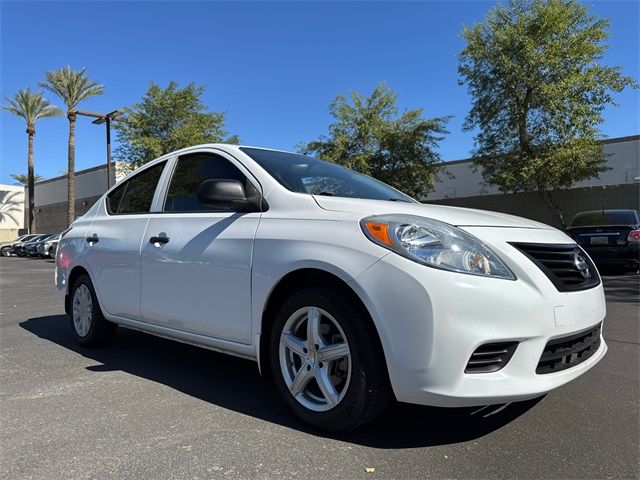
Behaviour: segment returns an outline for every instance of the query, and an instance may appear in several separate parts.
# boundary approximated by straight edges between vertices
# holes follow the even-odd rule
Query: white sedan
[[[281,395],[297,415],[315,427],[341,432],[360,427],[380,413],[391,399],[435,406],[468,406],[512,402],[537,397],[580,376],[602,359],[607,349],[601,332],[606,306],[600,277],[589,257],[564,233],[541,223],[494,212],[422,204],[381,182],[331,163],[293,153],[250,147],[214,144],[197,146],[168,154],[140,168],[112,188],[62,235],[56,257],[56,285],[64,299],[74,336],[83,345],[101,345],[111,340],[118,325],[255,360],[263,373],[270,373]]]

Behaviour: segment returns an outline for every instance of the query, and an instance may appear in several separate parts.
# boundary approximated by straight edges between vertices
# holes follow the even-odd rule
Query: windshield
[[[242,151],[247,154],[288,190],[299,193],[344,197],[409,202],[415,203],[410,197],[387,185],[366,175],[361,174],[333,163],[324,161],[308,156],[278,151],[241,147]]]
[[[599,210],[597,211],[583,212],[576,214],[571,223],[571,227],[592,226],[619,225],[635,225],[638,221],[635,210]]]

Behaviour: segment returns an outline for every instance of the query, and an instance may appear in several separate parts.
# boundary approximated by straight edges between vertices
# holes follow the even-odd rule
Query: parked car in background
[[[16,253],[15,249],[18,244],[28,241],[33,238],[37,236],[37,234],[23,234],[10,243],[2,245],[0,248],[0,256],[10,256]]]
[[[47,233],[45,234],[39,234],[25,242],[18,244],[15,249],[18,256],[34,256],[38,254],[36,248],[37,242],[46,238],[52,234]]]
[[[602,210],[582,212],[575,215],[570,225],[567,229],[568,234],[585,250],[599,267],[614,267],[630,271],[637,271],[640,266],[640,215],[637,210],[627,209],[604,209]]]
[[[109,342],[120,325],[255,360],[263,373],[269,371],[283,399],[302,420],[325,430],[344,431],[360,427],[378,415],[392,398],[405,402],[452,407],[504,403],[535,398],[582,375],[601,360],[608,348],[600,332],[605,315],[604,291],[597,270],[583,250],[563,232],[534,221],[499,213],[420,203],[382,182],[329,162],[287,152],[228,145],[203,145],[169,154],[140,168],[107,192],[61,236],[56,258],[55,283],[64,301],[74,338],[85,347]]]
[[[60,236],[60,234],[54,234],[43,240],[38,243],[37,248],[37,252],[40,257],[47,257],[54,258]]]

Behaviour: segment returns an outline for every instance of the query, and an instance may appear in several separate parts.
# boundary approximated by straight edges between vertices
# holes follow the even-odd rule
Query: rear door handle
[[[149,240],[150,243],[155,245],[156,244],[165,244],[169,242],[170,238],[165,234],[161,234],[158,236],[152,236]]]
[[[86,238],[86,242],[89,243],[97,243],[99,240],[98,236],[95,233],[91,236]]]

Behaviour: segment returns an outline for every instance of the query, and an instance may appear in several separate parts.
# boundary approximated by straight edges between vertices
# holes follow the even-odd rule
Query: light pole
[[[119,110],[115,110],[107,114],[100,113],[81,110],[75,111],[79,115],[91,117],[96,119],[92,123],[97,125],[105,123],[106,127],[106,140],[107,162],[107,189],[111,188],[112,173],[111,150],[111,136],[110,132],[111,126],[111,121],[119,118],[124,112]]]

